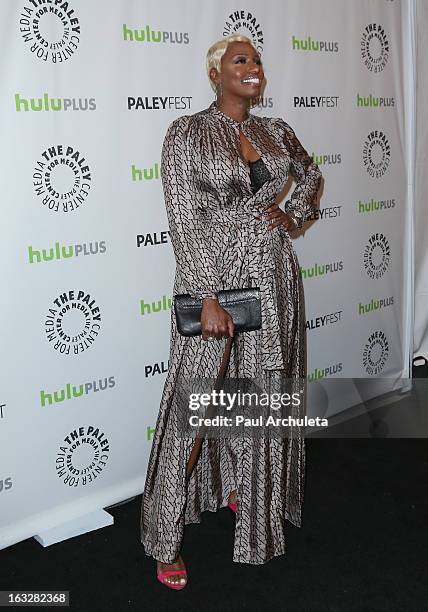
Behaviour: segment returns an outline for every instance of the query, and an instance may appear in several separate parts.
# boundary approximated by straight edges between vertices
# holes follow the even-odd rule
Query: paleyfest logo
[[[38,58],[44,61],[50,61],[55,64],[64,62],[74,55],[80,42],[80,24],[70,1],[58,0],[28,0],[27,4],[21,10],[19,23],[21,35],[25,43],[29,44],[30,51]]]
[[[92,296],[84,290],[70,290],[59,295],[53,302],[49,309],[45,319],[45,332],[48,340],[59,353],[69,355],[76,355],[81,353],[91,346],[100,332],[101,326],[101,317],[100,310]]]
[[[45,207],[54,212],[66,213],[74,211],[86,200],[91,188],[91,171],[84,156],[75,147],[59,144],[47,148],[36,162],[33,172],[33,185],[36,195]]]
[[[71,487],[85,486],[94,481],[104,469],[109,458],[110,448],[108,439],[102,431],[97,427],[90,425],[86,427],[82,426],[70,432],[63,440],[57,453],[56,462],[56,471],[59,478],[66,484]]]
[[[228,36],[232,34],[237,34],[241,33],[252,39],[255,47],[260,53],[263,49],[264,41],[263,31],[257,19],[250,11],[242,10],[236,10],[229,14],[229,15],[225,22],[223,30],[223,36]]]
[[[381,72],[386,66],[389,56],[389,41],[383,28],[380,24],[371,23],[366,26],[363,32],[361,40],[361,54],[364,65],[372,72],[377,73]]]
[[[389,344],[386,336],[383,331],[379,330],[372,333],[365,344],[363,351],[363,365],[367,373],[372,376],[377,375],[382,371],[388,358],[389,350]]]
[[[377,179],[382,177],[389,167],[391,159],[391,151],[389,142],[385,134],[379,130],[373,130],[367,137],[363,146],[363,163],[367,171],[371,177]]]

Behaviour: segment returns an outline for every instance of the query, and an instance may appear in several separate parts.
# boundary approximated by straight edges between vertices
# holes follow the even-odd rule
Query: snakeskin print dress
[[[273,203],[291,174],[297,183],[284,208],[300,228],[313,211],[321,178],[320,170],[298,140],[292,128],[282,119],[250,115],[240,123],[222,113],[213,102],[206,110],[174,120],[168,129],[162,149],[162,177],[165,202],[176,263],[176,273],[173,294],[187,293],[200,298],[213,295],[217,290],[260,286],[262,307],[262,328],[258,330],[235,335],[227,376],[231,377],[262,378],[269,389],[280,389],[284,377],[304,379],[306,373],[304,297],[297,258],[288,233],[282,225],[270,230],[263,211]],[[203,511],[215,511],[227,506],[229,493],[237,490],[237,507],[233,553],[233,561],[259,565],[285,552],[285,521],[301,526],[305,463],[305,449],[303,435],[295,435],[286,439],[241,437],[204,440],[199,458],[190,478],[186,481],[186,466],[194,440],[177,435],[178,411],[177,391],[181,381],[201,377],[216,378],[226,340],[205,341],[200,337],[182,337],[177,330],[175,316],[172,308],[169,365],[151,450],[141,508],[141,540],[147,554],[164,563],[172,563],[180,552],[185,524],[200,522]],[[239,134],[240,129],[262,159],[254,170],[252,185],[248,162],[241,155]]]

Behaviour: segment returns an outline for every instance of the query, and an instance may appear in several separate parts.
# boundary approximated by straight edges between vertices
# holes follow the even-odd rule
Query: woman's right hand
[[[201,322],[201,331],[203,340],[207,340],[209,337],[226,338],[234,335],[234,327],[233,320],[229,313],[223,308],[220,305],[216,298],[204,298],[202,303]]]

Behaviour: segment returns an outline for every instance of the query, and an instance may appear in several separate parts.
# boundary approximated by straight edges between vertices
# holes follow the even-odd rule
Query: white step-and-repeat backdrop
[[[417,107],[416,124],[415,173],[415,315],[414,338],[414,357],[422,355],[428,358],[428,218],[428,127],[426,119],[426,101],[428,93],[428,58],[426,50],[428,45],[428,3],[424,0],[416,0],[415,7],[415,36],[417,44],[416,62],[417,80],[416,105]]]
[[[318,213],[295,240],[306,294],[309,380],[316,384],[327,377],[388,377],[392,383],[408,373],[408,281],[406,270],[407,191],[405,110],[407,3],[396,0],[323,0],[283,0],[201,3],[196,0],[169,1],[3,0],[0,7],[1,62],[0,67],[1,268],[0,503],[0,549],[48,528],[140,493],[168,362],[171,297],[174,263],[160,181],[160,150],[167,127],[174,118],[206,108],[214,98],[205,73],[206,50],[216,39],[237,31],[250,36],[262,54],[267,80],[263,100],[253,112],[286,119],[321,168],[325,181]],[[346,390],[321,408],[326,416],[352,405],[353,391]]]

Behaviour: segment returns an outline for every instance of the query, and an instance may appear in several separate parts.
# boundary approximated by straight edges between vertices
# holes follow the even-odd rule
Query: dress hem
[[[251,557],[245,557],[245,559],[241,556],[234,553],[232,557],[232,562],[254,565],[261,565],[265,564],[277,556],[281,556],[287,553],[285,546],[278,549],[278,550],[270,554],[262,560],[255,559]],[[143,537],[139,540],[143,546],[146,555],[151,557],[155,560],[167,564],[173,563],[173,560],[169,560],[165,561],[154,556],[153,552],[157,545],[150,545]],[[194,517],[185,519],[185,525],[194,524],[200,524],[202,521],[202,513],[205,512],[218,512],[217,511],[228,507],[227,503],[212,509],[208,508],[202,511],[200,517]],[[302,524],[301,520],[294,519],[294,520],[286,516],[285,519],[295,527],[301,528]]]

